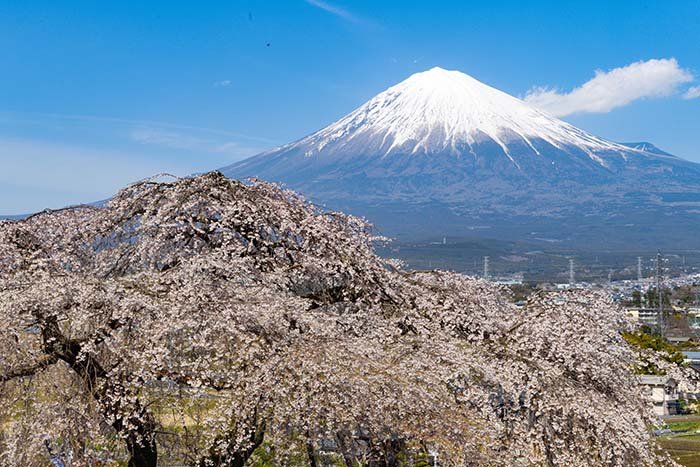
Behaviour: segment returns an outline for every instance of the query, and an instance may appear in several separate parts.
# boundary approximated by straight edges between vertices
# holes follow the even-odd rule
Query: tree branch
[[[59,359],[54,355],[48,355],[31,365],[28,365],[16,368],[4,374],[0,374],[0,383],[4,383],[13,379],[32,376],[44,369],[56,363]]]

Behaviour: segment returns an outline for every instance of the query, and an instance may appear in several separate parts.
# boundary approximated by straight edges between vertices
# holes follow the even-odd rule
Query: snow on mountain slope
[[[669,153],[664,151],[652,144],[648,142],[629,142],[627,143],[619,143],[624,146],[651,154],[671,157],[677,159],[677,157]]]
[[[576,203],[600,206],[626,199],[625,193],[644,187],[658,192],[700,190],[700,166],[669,155],[646,143],[623,145],[594,136],[460,72],[434,68],[417,74],[382,92],[340,120],[304,138],[224,168],[222,173],[234,178],[253,176],[284,183],[318,201],[345,200],[371,202],[440,202],[482,209],[549,212],[568,210]]]
[[[382,92],[343,118],[309,136],[225,169],[237,175],[260,164],[265,165],[273,177],[285,169],[281,165],[272,170],[271,163],[276,156],[289,163],[291,158],[309,158],[328,159],[315,164],[327,166],[332,160],[345,161],[358,158],[383,159],[393,155],[416,155],[445,154],[470,156],[474,158],[504,158],[519,171],[530,165],[539,165],[538,170],[552,165],[585,167],[589,170],[596,170],[591,164],[610,170],[616,170],[631,157],[641,159],[662,155],[639,147],[625,146],[594,136],[549,115],[516,98],[482,83],[466,74],[437,67],[414,75]],[[296,161],[292,166],[309,166],[310,162]],[[533,159],[544,154],[543,161]]]
[[[445,151],[460,152],[460,146],[466,145],[470,147],[487,138],[497,143],[509,155],[508,142],[519,139],[537,151],[532,143],[532,139],[541,139],[556,147],[571,145],[600,150],[628,150],[619,145],[592,136],[562,121],[549,116],[518,99],[486,85],[463,73],[436,68],[415,74],[406,80],[384,91],[353,112],[331,125],[293,145],[306,147],[310,156],[338,143],[340,151],[345,146],[365,152],[373,150],[385,156],[394,153],[427,153]],[[349,145],[355,140],[364,140],[366,148]],[[379,147],[371,147],[380,137]]]

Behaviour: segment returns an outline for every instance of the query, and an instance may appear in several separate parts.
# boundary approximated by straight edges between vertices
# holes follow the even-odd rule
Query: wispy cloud
[[[102,147],[29,139],[0,137],[0,163],[3,169],[0,173],[0,214],[19,214],[36,211],[46,208],[58,208],[72,204],[97,201],[113,195],[121,186],[165,170],[184,175],[192,172],[191,165],[186,161],[171,161],[165,166],[163,161],[129,149],[109,149]]]
[[[218,145],[213,148],[215,152],[228,155],[235,157],[245,157],[259,153],[268,148],[237,142],[230,141]]]
[[[129,135],[131,140],[138,143],[197,153],[203,153],[224,154],[233,158],[243,158],[263,151],[268,146],[262,146],[249,141],[243,142],[226,139],[209,135],[196,135],[155,127],[141,127],[132,129]]]
[[[364,21],[364,19],[356,15],[341,7],[332,4],[324,0],[305,0],[305,2],[311,5],[321,9],[327,12],[344,19],[353,22],[358,23]]]
[[[691,87],[684,93],[683,98],[687,100],[696,99],[696,98],[700,98],[700,86],[694,86],[692,87]]]
[[[130,139],[139,143],[164,146],[170,148],[176,149],[191,150],[201,149],[209,141],[193,136],[168,130],[164,130],[155,128],[136,128],[130,132]]]
[[[564,116],[576,113],[604,113],[629,104],[639,99],[664,97],[678,94],[680,86],[693,81],[694,77],[690,71],[680,67],[675,58],[641,61],[607,71],[596,70],[594,78],[569,92],[561,92],[555,89],[539,87],[531,89],[525,96],[525,101],[555,116]],[[688,89],[686,96],[695,94]]]
[[[84,135],[98,135],[99,142],[110,141],[113,147],[124,143],[147,145],[156,148],[175,149],[195,155],[206,153],[224,155],[233,159],[246,157],[278,145],[279,141],[219,129],[158,121],[83,115],[9,112],[0,110],[0,121],[8,128],[14,126],[20,129],[38,129],[48,137],[59,136],[61,140],[69,141],[73,138],[78,146],[88,143]]]
[[[159,128],[180,130],[186,132],[193,132],[247,139],[269,145],[274,145],[279,143],[270,139],[246,135],[239,133],[221,129],[159,121],[89,115],[24,112],[4,111],[0,110],[0,116],[9,121],[21,121],[28,123],[43,124],[50,121],[62,121],[60,120],[79,122],[102,124],[110,124],[130,126],[141,126]]]
[[[232,81],[227,79],[225,80],[223,80],[215,82],[214,85],[216,87],[229,87],[232,85]]]
[[[95,116],[0,111],[0,214],[24,213],[50,207],[59,207],[69,204],[99,200],[111,195],[121,186],[156,173],[165,172],[183,175],[215,169],[275,146],[278,142],[219,129],[163,122]]]

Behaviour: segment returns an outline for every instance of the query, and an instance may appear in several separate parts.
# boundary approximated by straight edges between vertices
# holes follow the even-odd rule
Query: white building
[[[667,376],[647,375],[642,375],[640,378],[640,383],[644,388],[644,390],[653,404],[655,414],[659,416],[670,415],[674,415],[679,413],[679,407],[678,394],[675,381]]]
[[[628,316],[633,320],[642,325],[646,325],[651,327],[655,327],[658,322],[658,310],[653,308],[641,308],[631,307],[626,309]]]

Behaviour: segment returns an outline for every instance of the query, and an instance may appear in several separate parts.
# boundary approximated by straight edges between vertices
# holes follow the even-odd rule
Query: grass
[[[672,456],[677,462],[686,467],[700,467],[700,436],[681,436],[671,435],[657,439],[658,444]]]
[[[679,416],[671,418],[666,421],[668,428],[675,433],[657,438],[657,443],[665,450],[680,464],[686,467],[700,467],[700,416],[688,415],[690,416]]]

